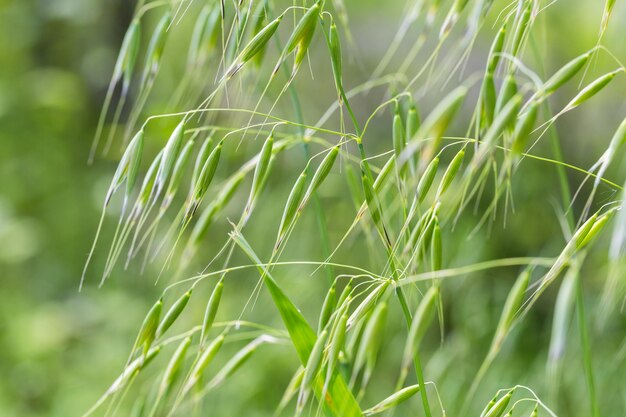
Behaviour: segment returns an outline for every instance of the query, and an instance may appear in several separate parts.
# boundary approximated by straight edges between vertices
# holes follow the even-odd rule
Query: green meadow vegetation
[[[63,215],[66,227],[80,230],[81,241],[63,234],[75,252],[64,292],[76,303],[93,303],[94,308],[73,307],[60,317],[98,312],[90,330],[77,331],[74,338],[94,341],[69,352],[84,359],[53,367],[43,360],[37,366],[68,376],[59,385],[81,386],[81,400],[72,401],[72,389],[61,390],[62,404],[33,407],[30,399],[2,387],[0,405],[16,415],[155,416],[454,416],[465,417],[618,416],[626,413],[626,212],[623,208],[626,146],[626,46],[623,41],[626,9],[618,0],[419,0],[388,2],[346,0],[140,0],[126,7],[127,19],[93,105],[76,157],[79,171],[93,177],[73,184],[72,205],[92,205],[74,219]],[[40,329],[54,335],[53,323]]]

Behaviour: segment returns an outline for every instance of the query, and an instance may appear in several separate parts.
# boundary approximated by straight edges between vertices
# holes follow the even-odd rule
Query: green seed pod
[[[234,356],[230,359],[208,385],[210,389],[217,386],[229,377],[233,375],[252,355],[260,344],[263,343],[263,339],[257,338],[243,348]]]
[[[295,28],[286,44],[285,49],[286,53],[292,52],[301,42],[307,38],[311,38],[317,24],[317,21],[320,9],[319,3],[315,3],[311,8],[309,8],[300,20]]]
[[[519,276],[510,291],[505,302],[493,340],[491,349],[495,351],[499,350],[500,347],[511,327],[518,311],[521,307],[523,302],[525,293],[528,287],[530,281],[531,271],[527,269],[519,275]]]
[[[441,269],[442,265],[442,249],[441,232],[438,220],[435,218],[434,226],[432,234],[431,247],[431,264],[433,271],[437,271]]]
[[[277,408],[276,414],[280,415],[282,410],[284,410],[287,405],[298,391],[301,385],[304,374],[304,369],[301,365],[291,379],[285,391]]]
[[[252,198],[256,197],[261,188],[263,182],[268,171],[272,154],[273,145],[274,141],[273,132],[266,140],[259,155],[259,159],[257,164],[255,168],[252,185],[252,190],[251,194]]]
[[[167,312],[158,327],[156,331],[156,336],[157,338],[165,333],[171,326],[182,312],[186,306],[190,298],[193,289],[190,289],[177,300]]]
[[[199,176],[203,167],[205,164],[207,159],[210,154],[213,142],[212,136],[208,136],[203,143],[199,151],[195,161],[194,168],[192,176],[191,189],[193,190],[194,186],[197,182]]]
[[[325,328],[329,321],[336,307],[336,286],[337,280],[335,280],[330,288],[327,293],[323,303],[318,325],[318,332],[321,332]]]
[[[385,324],[388,310],[387,303],[383,301],[375,307],[365,326],[361,340],[358,349],[354,363],[354,374],[357,374],[365,364],[366,368],[363,379],[363,386],[367,385],[376,361],[384,336]]]
[[[530,417],[537,417],[538,415],[538,405],[536,404],[532,412],[531,413]]]
[[[220,141],[217,146],[213,150],[207,159],[202,169],[194,188],[193,202],[192,206],[196,207],[200,203],[207,191],[209,186],[211,183],[218,166],[222,148],[223,141]]]
[[[157,74],[167,37],[168,32],[167,30],[171,22],[171,14],[168,10],[161,18],[157,24],[153,33],[146,52],[146,62],[145,64],[141,82],[142,88],[145,88],[148,83],[153,81]]]
[[[430,145],[430,151],[424,155],[427,160],[431,158],[432,154],[438,149],[443,135],[445,131],[451,123],[454,117],[458,111],[467,93],[467,87],[461,86],[455,89],[439,102],[439,103],[426,118],[421,126],[416,139],[432,138],[432,142]]]
[[[374,191],[379,191],[382,187],[389,174],[394,169],[396,159],[395,155],[390,157],[381,170],[374,181],[373,186],[372,185]]]
[[[553,364],[560,360],[564,355],[567,344],[567,335],[572,315],[572,310],[575,304],[576,289],[579,277],[579,268],[570,268],[567,272],[559,288],[555,304],[553,318],[551,335],[548,354],[548,361]]]
[[[302,199],[306,183],[306,170],[301,173],[293,187],[287,200],[286,205],[281,220],[277,240],[280,241],[288,227],[290,227]]]
[[[272,37],[276,31],[282,19],[283,15],[280,15],[258,32],[242,51],[237,61],[243,64],[249,61],[256,55],[263,51],[267,43]]]
[[[514,95],[498,113],[493,122],[485,134],[474,157],[474,166],[477,166],[481,164],[487,154],[491,152],[494,148],[497,138],[514,123],[518,114],[522,98],[521,95]]]
[[[586,64],[589,60],[593,52],[588,52],[573,59],[566,64],[544,83],[539,92],[540,95],[544,98],[556,91],[560,87],[576,75]]]
[[[492,406],[486,414],[485,417],[499,417],[503,414],[507,407],[511,399],[514,389],[512,389]]]
[[[606,0],[606,1],[601,24],[601,37],[607,28],[616,0]]]
[[[344,346],[347,326],[348,315],[344,312],[338,320],[335,328],[333,332],[328,353],[327,369],[326,382],[330,381],[338,360],[340,352]]]
[[[352,292],[353,288],[352,283],[352,278],[345,286],[342,291],[336,304],[336,305],[340,307],[344,305],[348,299]]]
[[[133,155],[128,167],[128,173],[126,181],[126,197],[129,198],[135,185],[137,181],[140,167],[143,150],[144,140],[144,132],[142,128],[135,136],[131,141],[128,147],[129,149],[133,148],[132,153]]]
[[[505,78],[501,87],[500,92],[497,98],[495,111],[494,115],[500,113],[505,105],[517,94],[518,89],[517,87],[515,75],[512,70]]]
[[[183,391],[185,393],[187,392],[200,381],[201,378],[204,371],[213,360],[224,343],[225,338],[225,334],[221,334],[213,340],[202,352],[191,372],[188,380],[185,384]]]
[[[192,152],[194,144],[193,140],[189,140],[185,145],[181,151],[175,165],[167,188],[165,194],[162,205],[162,209],[166,209],[170,205],[178,190],[182,181],[184,174],[186,168]]]
[[[592,228],[598,217],[598,213],[595,213],[576,231],[571,239],[568,243],[566,249],[572,247],[577,250],[582,248],[587,236]]]
[[[124,37],[114,69],[112,78],[114,83],[118,82],[123,77],[123,91],[124,95],[128,90],[133,73],[139,51],[141,32],[140,22],[138,19],[134,19],[131,23]]]
[[[126,383],[140,371],[146,367],[157,355],[160,351],[162,347],[158,346],[157,347],[150,349],[145,357],[141,357],[134,360],[126,367],[122,373],[113,383],[106,391],[105,396],[108,396],[116,392],[121,388],[125,386]]]
[[[497,98],[496,93],[496,89],[493,74],[488,72],[484,77],[481,89],[481,103],[482,113],[481,126],[488,126],[492,124],[496,106]]]
[[[519,19],[518,24],[514,33],[512,43],[512,50],[511,54],[516,57],[522,45],[523,40],[528,29],[529,24],[531,19],[532,10],[534,1],[528,1],[527,6]]]
[[[409,141],[415,136],[418,131],[420,127],[420,118],[419,113],[415,104],[411,101],[407,114],[406,121],[406,140]]]
[[[307,191],[305,200],[321,185],[330,172],[338,155],[339,151],[339,146],[337,145],[331,149],[323,160],[313,176],[311,182]]]
[[[333,21],[331,24],[328,38],[329,42],[330,54],[333,73],[334,80],[337,88],[338,92],[342,90],[342,56],[340,39],[339,34],[337,27]]]
[[[147,314],[143,322],[137,338],[136,346],[137,348],[143,346],[143,356],[145,357],[155,339],[156,334],[156,330],[158,326],[163,304],[160,298],[151,308]]]
[[[264,29],[266,25],[268,7],[268,0],[260,1],[253,16],[253,35],[256,36]],[[256,53],[253,59],[254,63],[258,68],[262,63],[265,54],[267,44],[265,45]]]
[[[418,183],[417,190],[417,195],[419,203],[422,203],[427,194],[430,189],[436,175],[438,168],[439,161],[439,157],[435,157],[428,165]]]
[[[609,84],[617,74],[623,71],[621,68],[606,74],[598,78],[592,82],[577,94],[568,104],[561,113],[563,113],[573,109],[591,98]]]
[[[394,150],[397,159],[406,145],[405,140],[404,132],[404,128],[400,114],[400,110],[399,105],[397,105],[393,119],[393,123],[392,134]]]
[[[612,217],[616,210],[611,210],[598,218],[593,224],[591,228],[580,244],[578,248],[579,249],[586,247],[589,243],[593,241],[596,236],[603,230],[607,223]]]
[[[382,223],[382,215],[381,208],[375,195],[374,189],[368,177],[364,171],[362,174],[362,182],[365,198],[372,220],[381,233],[383,233],[384,227]]]
[[[202,345],[206,338],[213,325],[219,306],[223,290],[224,282],[223,277],[216,285],[211,295],[206,308],[203,321],[200,340],[200,344]]]
[[[485,417],[483,416],[494,406],[497,401],[498,397],[498,394],[496,394],[490,401],[480,414],[481,417]]]
[[[206,5],[201,10],[196,21],[189,44],[189,49],[187,61],[188,68],[192,68],[204,60],[214,47],[216,43],[219,32],[220,25],[217,24],[220,17],[220,12],[219,7],[213,7]]]
[[[513,135],[511,150],[514,154],[519,155],[525,150],[527,140],[530,135],[535,123],[539,106],[539,102],[532,102],[528,107],[526,111],[516,123]]]
[[[142,129],[133,137],[121,158],[113,177],[105,198],[105,207],[109,203],[112,196],[122,183],[126,179],[126,198],[129,197],[136,182],[138,175],[143,150],[144,138],[144,131]]]
[[[301,386],[301,396],[302,394],[302,390],[308,390],[321,368],[325,344],[328,334],[327,330],[323,330],[318,337],[312,349],[307,361]]]
[[[493,42],[490,49],[488,57],[488,63],[486,71],[489,74],[494,74],[496,70],[501,57],[502,52],[506,35],[506,23],[500,29]]]
[[[444,174],[440,183],[437,191],[437,195],[436,199],[439,199],[451,184],[459,170],[459,169],[463,162],[465,154],[465,147],[463,147],[454,157],[448,166]]]
[[[355,325],[355,323],[365,316],[376,304],[378,300],[382,298],[386,290],[390,284],[390,280],[386,280],[380,284],[362,301],[349,318],[348,323],[348,327],[351,327]]]
[[[420,386],[416,384],[404,388],[393,394],[371,408],[364,411],[364,415],[368,416],[384,412],[395,407],[401,403],[407,400],[413,396],[420,391]]]
[[[158,192],[160,192],[173,170],[182,146],[184,136],[185,122],[183,119],[176,127],[172,133],[166,145],[163,149],[163,155],[157,176],[156,183]]]
[[[163,154],[163,150],[162,149],[155,158],[148,169],[142,183],[137,201],[139,207],[145,206],[153,190],[157,177]]]
[[[160,384],[159,389],[159,395],[161,396],[169,390],[175,382],[180,373],[181,366],[185,359],[187,351],[191,343],[191,337],[187,337],[179,345],[169,362]]]
[[[439,295],[439,289],[433,285],[426,293],[420,303],[413,317],[413,320],[408,334],[403,356],[403,362],[405,369],[409,365],[415,352],[417,352],[425,333],[433,319],[437,300]]]
[[[422,215],[412,231],[409,240],[410,244],[404,249],[407,251],[412,249],[414,250],[416,245],[426,229],[430,224],[433,219],[433,208],[431,207],[424,213]]]

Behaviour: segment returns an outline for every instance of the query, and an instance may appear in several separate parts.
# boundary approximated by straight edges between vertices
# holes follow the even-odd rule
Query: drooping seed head
[[[615,77],[619,73],[624,71],[621,68],[606,74],[598,78],[592,82],[588,85],[582,90],[566,105],[564,109],[561,113],[571,110],[580,105],[591,98],[599,92],[611,82]]]
[[[177,160],[171,175],[162,205],[163,208],[167,208],[175,196],[179,188],[181,183],[194,146],[194,140],[189,140],[182,149]]]
[[[432,234],[431,247],[431,265],[433,270],[436,271],[440,270],[442,265],[442,249],[441,232],[439,222],[435,217],[435,221]]]
[[[437,199],[439,199],[448,188],[451,184],[459,170],[463,162],[465,154],[465,147],[463,147],[454,157],[448,166],[442,178],[437,191]]]
[[[256,351],[259,345],[264,342],[264,338],[260,337],[252,341],[233,356],[218,373],[208,385],[211,388],[217,386],[229,377],[233,375]]]
[[[362,301],[349,318],[348,323],[348,327],[352,327],[370,311],[376,304],[378,300],[382,298],[390,283],[389,279],[385,281],[377,285],[375,289]]]
[[[439,290],[436,286],[432,286],[426,293],[420,303],[413,317],[413,320],[408,334],[403,356],[403,363],[405,368],[411,361],[413,356],[418,350],[425,333],[433,319],[436,305],[436,301],[439,295]]]
[[[397,159],[406,145],[405,140],[405,133],[404,128],[400,114],[400,106],[396,104],[396,108],[393,120],[392,134],[394,150]]]
[[[203,321],[200,340],[200,345],[205,341],[207,336],[213,325],[219,306],[223,290],[224,282],[222,278],[216,285],[211,295],[206,308]]]
[[[121,158],[110,185],[105,198],[105,207],[109,203],[112,196],[122,183],[126,180],[126,198],[129,198],[135,184],[137,180],[143,151],[144,137],[144,131],[142,128],[132,139]]]
[[[427,194],[430,189],[436,175],[438,169],[439,161],[439,157],[435,157],[427,166],[418,183],[417,190],[417,195],[419,203],[422,203]]]
[[[504,45],[506,34],[506,23],[502,25],[502,26],[498,32],[491,46],[488,57],[487,74],[494,74],[500,60]]]
[[[191,187],[192,191],[197,181],[203,167],[209,155],[212,150],[213,139],[210,134],[205,140],[202,145],[196,157],[192,178]]]
[[[182,364],[185,359],[187,351],[191,343],[191,337],[186,337],[179,345],[169,362],[162,378],[159,390],[160,395],[162,395],[170,389],[175,382],[179,375]]]
[[[290,227],[293,220],[296,214],[304,193],[306,182],[306,170],[304,170],[297,179],[291,191],[286,203],[281,220],[277,239],[277,243],[279,243],[288,227]]]
[[[223,141],[220,141],[216,147],[213,150],[207,159],[202,169],[195,185],[192,198],[187,210],[186,217],[192,216],[202,201],[213,179],[219,163]]]
[[[566,64],[544,83],[539,92],[541,96],[545,97],[551,94],[577,74],[585,65],[589,60],[592,55],[592,52],[587,52],[573,59]]]
[[[225,339],[225,334],[221,334],[213,340],[202,352],[190,373],[189,379],[185,384],[183,391],[185,393],[187,392],[199,382],[205,370],[212,361],[219,351],[223,344]]]
[[[528,137],[529,137],[535,124],[536,119],[539,107],[539,103],[535,101],[531,102],[526,111],[516,122],[512,142],[511,149],[514,154],[519,155],[525,150]]]
[[[166,313],[163,319],[160,323],[157,329],[156,334],[156,338],[164,334],[180,315],[186,306],[190,298],[193,289],[190,289],[179,298]]]
[[[512,50],[511,54],[516,57],[522,46],[523,41],[528,31],[530,20],[531,22],[532,10],[534,1],[528,1],[527,5],[519,19],[513,36],[512,43]]]
[[[318,331],[321,332],[325,328],[329,321],[336,307],[336,286],[337,280],[335,280],[330,288],[327,293],[323,303],[320,315],[318,326]]]
[[[420,116],[417,107],[413,101],[411,100],[409,105],[409,109],[407,113],[406,120],[406,140],[409,141],[415,136],[420,127]]]
[[[220,12],[219,7],[213,7],[206,5],[201,10],[196,21],[189,44],[189,50],[187,60],[187,64],[188,68],[192,68],[204,60],[213,49],[216,44],[220,26],[218,23],[220,16]]]
[[[515,74],[512,70],[505,78],[500,89],[500,92],[497,98],[495,110],[495,113],[500,113],[505,105],[517,94],[518,89]]]
[[[385,324],[388,308],[387,303],[383,301],[375,307],[365,326],[354,363],[354,373],[358,373],[363,366],[366,365],[366,371],[364,372],[363,385],[367,385],[373,369],[381,346],[384,339]]]
[[[497,99],[495,83],[493,73],[487,73],[485,75],[481,88],[481,126],[489,126],[493,121],[494,114],[495,112]]]
[[[395,407],[413,396],[420,391],[420,386],[416,384],[404,388],[400,390],[388,397],[369,409],[368,409],[363,412],[366,417],[371,415],[378,414],[391,409]]]
[[[163,154],[159,168],[156,181],[157,191],[159,192],[164,186],[171,174],[173,170],[181,149],[185,131],[185,121],[183,120],[175,128],[163,149]]]
[[[510,401],[514,391],[514,389],[511,389],[499,400],[493,405],[485,415],[485,417],[500,417],[505,411]]]
[[[333,75],[337,89],[340,91],[342,90],[342,60],[341,43],[337,27],[333,21],[331,24],[328,37],[329,43],[330,53]]]
[[[523,300],[530,281],[531,272],[528,268],[520,274],[510,291],[505,302],[495,334],[492,346],[492,349],[499,349],[499,348],[510,329],[517,313],[522,305]]]
[[[146,59],[141,84],[144,89],[147,83],[152,81],[156,75],[160,64],[167,37],[168,32],[167,30],[171,22],[171,14],[168,10],[160,19],[155,28],[146,52]]]
[[[151,308],[147,314],[143,322],[137,338],[136,347],[143,347],[143,356],[146,356],[156,336],[156,330],[158,326],[163,304],[160,298]]]
[[[139,19],[134,19],[131,23],[127,31],[123,40],[113,74],[113,82],[118,82],[123,76],[123,88],[124,92],[128,91],[129,86],[131,81],[139,50],[141,34],[141,25]]]
[[[274,141],[273,132],[266,140],[262,148],[258,158],[259,158],[255,168],[252,184],[251,191],[251,199],[258,195],[269,168],[270,164],[270,160],[272,156],[273,145]]]
[[[283,15],[280,15],[258,32],[242,51],[237,61],[243,64],[254,58],[256,54],[262,53],[267,43],[272,37],[278,28],[282,19]]]
[[[339,153],[339,145],[333,147],[320,164],[313,176],[311,182],[307,191],[305,200],[309,198],[315,190],[317,190],[322,183],[326,178],[330,172],[336,160]]]

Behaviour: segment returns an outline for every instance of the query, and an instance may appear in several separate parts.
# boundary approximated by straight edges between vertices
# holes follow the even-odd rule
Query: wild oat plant
[[[397,31],[374,66],[364,65],[358,50],[367,48],[351,30],[350,15],[342,0],[287,2],[276,0],[140,0],[120,48],[89,158],[121,154],[103,203],[101,219],[80,285],[104,285],[114,272],[127,268],[162,287],[163,293],[146,315],[118,377],[86,413],[110,416],[132,409],[135,416],[233,415],[242,408],[249,415],[337,416],[402,415],[491,417],[577,415],[599,416],[605,407],[625,409],[624,388],[597,380],[593,344],[606,331],[619,331],[625,288],[626,211],[621,209],[622,187],[604,176],[609,166],[624,155],[626,119],[616,130],[605,151],[589,169],[564,162],[556,126],[563,114],[593,106],[595,95],[621,82],[625,68],[602,44],[616,1],[605,1],[597,44],[544,75],[538,67],[546,44],[540,37],[554,0],[413,0],[406,3]],[[533,228],[534,217],[515,209],[516,195],[524,187],[523,168],[549,167],[560,180],[548,193],[522,197],[554,205],[559,233],[549,235],[542,252],[493,258],[483,248],[493,233],[517,233],[507,226],[521,216]],[[601,271],[606,286],[591,295],[583,289],[585,259],[594,253],[605,260]],[[91,255],[107,236],[108,254],[102,271],[90,264]],[[551,322],[546,333],[532,335],[539,305]],[[485,278],[504,290],[486,295],[471,289]],[[601,350],[619,365],[625,354],[617,347]],[[488,55],[474,47],[479,37],[492,39]],[[508,358],[521,352],[529,363],[508,366]],[[219,404],[221,390],[229,393],[240,404]],[[547,141],[553,155],[540,156],[532,151]],[[263,410],[253,410],[251,394],[262,395]],[[540,352],[539,365],[523,352]]]

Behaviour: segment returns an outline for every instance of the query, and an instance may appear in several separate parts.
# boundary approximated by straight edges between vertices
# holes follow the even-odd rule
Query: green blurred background
[[[119,267],[104,288],[96,289],[97,272],[82,293],[77,293],[79,278],[96,226],[104,194],[118,157],[100,158],[90,167],[86,161],[92,137],[119,45],[132,15],[134,3],[121,0],[0,0],[0,416],[80,416],[103,392],[120,372],[145,311],[162,292],[163,285],[153,285],[158,265],[141,276],[134,267],[125,272]],[[429,344],[428,379],[441,380],[443,399],[455,404],[458,391],[474,371],[486,349],[501,302],[517,271],[510,269],[501,283],[493,281],[496,272],[450,284],[451,308],[446,344],[439,348],[436,333]],[[517,215],[510,218],[506,228],[499,222],[479,240],[450,247],[450,263],[458,265],[496,257],[554,254],[558,246],[546,246],[546,241],[561,231],[554,209],[559,199],[554,167],[529,161],[516,180]],[[551,72],[596,43],[603,2],[561,0],[550,8],[544,25],[537,30],[543,56],[528,62],[538,73]],[[264,359],[248,367],[218,395],[211,398],[216,415],[270,415],[291,375],[284,365],[295,366],[296,359],[287,346],[262,352]],[[600,156],[614,130],[626,113],[626,83],[622,79],[583,110],[564,117],[558,124],[567,162],[587,168]],[[503,352],[480,396],[487,400],[495,388],[519,382],[547,392],[542,384],[554,293],[550,293]],[[347,1],[348,11],[359,49],[355,59],[346,64],[345,84],[356,85],[375,67],[397,27],[403,7],[403,2]],[[626,406],[624,351],[619,354],[626,328],[623,316],[618,316],[593,339],[594,360],[604,416],[622,416]],[[586,414],[577,408],[587,405],[578,338],[574,330],[564,376],[565,389],[555,406],[564,416]],[[354,213],[349,201],[338,198],[346,184],[336,178],[322,199],[330,215],[331,241],[337,242]],[[306,272],[300,282],[285,281],[286,289],[313,320],[314,307],[323,296],[325,285],[315,285]],[[332,99],[333,85],[328,73],[316,75],[317,91],[309,81],[300,84],[314,113],[307,119],[314,121]],[[585,269],[591,314],[605,275],[606,238]],[[605,44],[621,59],[626,61],[626,8],[619,2]],[[227,312],[236,315],[257,279],[252,275],[225,294]],[[266,194],[265,203],[284,200],[292,181],[281,181],[278,174]],[[308,216],[297,252],[318,252],[316,238],[303,238],[316,227],[314,217]],[[268,298],[262,296],[255,310],[256,318],[280,325]],[[491,32],[480,36],[469,67],[479,68],[489,46]],[[403,345],[399,316],[395,310],[385,350]],[[391,373],[382,372],[372,398],[382,398],[384,388],[394,383],[395,367]],[[385,138],[389,127],[388,114],[373,128],[372,137]],[[380,96],[369,97],[357,108],[362,118],[372,110]],[[105,242],[96,253],[93,270],[101,270],[107,248]],[[621,184],[625,168],[616,163],[607,176]],[[203,293],[193,306],[197,323],[208,291],[201,286]],[[575,90],[572,84],[555,98],[556,105],[563,105]],[[267,230],[252,228],[250,241],[260,241]],[[297,167],[284,160],[283,171],[294,177]],[[347,250],[342,259],[359,264],[359,256]],[[615,68],[605,54],[598,63],[599,68]],[[177,77],[174,70],[164,75],[164,89]],[[215,235],[223,237],[228,228],[225,218]],[[471,224],[447,237],[462,236]],[[538,147],[536,154],[549,154],[549,147]],[[266,210],[268,221],[277,222],[270,208]],[[599,198],[611,198],[609,189],[603,189]],[[582,177],[572,174],[571,184],[578,184]],[[281,276],[303,274],[296,269]],[[218,247],[209,241],[206,252]],[[166,89],[156,96],[168,99]]]

